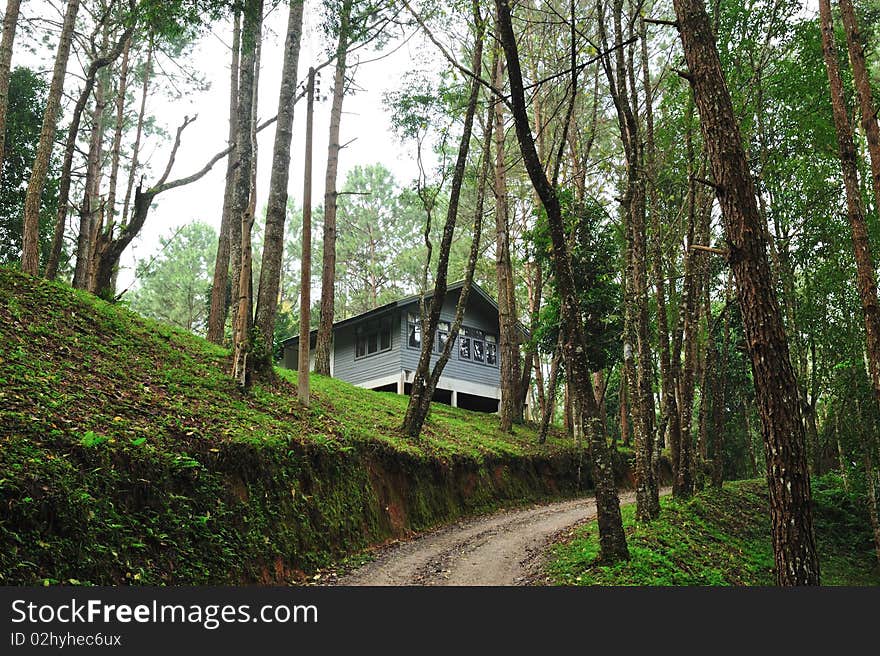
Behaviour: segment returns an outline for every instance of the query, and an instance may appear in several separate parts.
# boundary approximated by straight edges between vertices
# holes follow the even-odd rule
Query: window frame
[[[497,335],[478,329],[465,326],[462,326],[459,331],[458,339],[462,340],[468,340],[468,349],[469,357],[463,357],[461,353],[461,342],[459,343],[458,352],[458,359],[465,362],[473,363],[492,368],[498,368],[498,347]],[[482,360],[478,359],[474,356],[474,343],[479,341],[482,345]],[[494,353],[495,363],[488,363],[488,346],[491,344],[494,348]]]
[[[405,341],[407,348],[418,351],[420,351],[424,342],[422,334],[422,324],[421,319],[418,315],[411,313],[407,313],[406,337]],[[411,327],[415,328],[416,332],[419,336],[418,345],[413,345],[410,340],[411,334]]]
[[[355,355],[354,357],[355,361],[377,356],[392,351],[394,345],[393,328],[394,322],[392,316],[386,316],[364,322],[355,327]],[[375,337],[377,350],[369,352],[370,337]],[[383,338],[383,333],[387,334],[388,338],[388,347],[382,348]],[[362,354],[359,354],[361,343],[363,344]]]

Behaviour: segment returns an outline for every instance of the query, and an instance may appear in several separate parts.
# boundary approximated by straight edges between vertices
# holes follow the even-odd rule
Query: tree
[[[140,284],[128,295],[130,307],[139,313],[198,334],[204,334],[209,311],[208,294],[211,282],[210,267],[215,256],[216,245],[216,231],[210,226],[199,221],[180,227],[170,235],[160,238],[160,250],[157,256],[150,260],[138,262],[135,275]]]
[[[44,113],[40,138],[29,181],[25,201],[22,240],[22,271],[32,275],[39,275],[39,218],[42,194],[46,183],[54,142],[58,115],[66,70],[76,18],[79,8],[79,0],[68,0],[55,60],[52,79]]]
[[[866,63],[863,40],[859,28],[852,0],[839,0],[839,4],[858,99],[859,103],[861,124],[867,141],[871,170],[872,184],[876,206],[880,213],[880,128],[878,124],[877,109],[874,104],[870,78]],[[830,12],[830,6],[824,9]]]
[[[721,208],[729,250],[728,260],[734,274],[752,366],[766,455],[776,577],[780,585],[818,584],[820,573],[814,537],[804,430],[797,398],[797,384],[791,364],[787,340],[769,266],[763,227],[755,195],[755,188],[722,69],[709,17],[701,0],[674,0],[678,30],[688,67],[687,78],[691,85],[712,170],[715,194]]]
[[[449,199],[437,261],[433,292],[427,306],[424,294],[420,300],[421,328],[423,337],[419,361],[414,375],[410,397],[403,423],[403,430],[410,438],[417,438],[420,434],[428,413],[433,392],[430,362],[434,349],[435,335],[447,289],[449,257],[457,220],[461,195],[480,88],[479,80],[471,79],[461,138],[453,171]],[[475,35],[471,70],[478,71],[482,68],[483,45],[485,26],[478,4],[474,2],[472,7]],[[427,286],[428,272],[433,247],[430,240],[430,219],[426,224],[424,233],[427,250],[423,278],[423,292]],[[464,288],[459,296],[466,296]]]
[[[309,67],[306,89],[307,99],[306,132],[304,154],[304,183],[302,216],[300,284],[300,323],[298,357],[297,400],[301,406],[308,407],[310,403],[310,389],[309,366],[311,314],[310,300],[312,265],[312,165],[313,141],[313,119],[315,96],[315,68]]]
[[[819,0],[823,50],[829,82],[833,115],[838,141],[838,150],[843,179],[857,273],[857,284],[864,320],[868,368],[876,400],[880,404],[880,309],[874,265],[859,183],[856,149],[847,111],[837,52],[830,0]],[[843,0],[841,4],[862,113],[862,123],[867,134],[873,164],[880,166],[880,147],[875,116],[872,112],[871,93],[856,29],[853,8],[847,0]],[[877,525],[877,503],[873,487],[874,475],[872,449],[869,444],[864,450],[865,473],[871,484],[869,491],[869,513],[873,521],[878,553],[880,558],[880,529]],[[874,178],[875,197],[880,201],[880,180]],[[880,176],[880,169],[874,169]],[[877,161],[873,161],[876,153]]]
[[[39,142],[42,114],[46,102],[47,90],[45,82],[33,71],[27,68],[16,68],[9,77],[9,101],[6,114],[5,145],[5,159],[0,178],[0,262],[7,264],[18,263],[21,254],[22,220],[25,198],[25,190]],[[46,257],[49,251],[51,227],[53,220],[59,182],[57,161],[50,161],[46,183],[41,199],[39,217],[39,249],[41,257]]]
[[[300,45],[302,30],[303,0],[291,0],[282,68],[281,88],[279,93],[278,116],[273,154],[263,251],[256,308],[255,326],[260,344],[260,356],[256,365],[264,373],[270,372],[272,364],[272,347],[279,288],[280,284],[290,162],[290,153]]]
[[[9,98],[12,51],[16,31],[21,0],[7,0],[7,5],[3,20],[3,26],[2,41],[0,41],[0,172],[1,174],[5,158],[5,139]]]
[[[580,321],[574,280],[566,238],[561,206],[556,187],[557,180],[549,180],[535,148],[529,124],[522,76],[516,39],[513,30],[509,0],[496,0],[497,26],[507,63],[511,108],[524,165],[546,211],[550,228],[554,264],[561,305],[561,326],[564,333],[564,350],[567,371],[574,389],[582,391],[578,396],[585,418],[585,427],[591,450],[591,463],[596,494],[597,515],[600,537],[600,556],[606,563],[629,558],[620,511],[619,499],[615,485],[609,451],[594,395],[586,353],[586,342]],[[576,93],[577,66],[572,64],[572,96]]]
[[[235,232],[232,228],[232,196],[238,171],[236,158],[230,157],[227,164],[223,205],[217,252],[212,285],[211,306],[207,336],[209,340],[217,344],[222,343],[228,310],[229,298],[229,273],[231,241]],[[241,13],[236,9],[234,16],[232,47],[232,57],[230,69],[229,122],[228,140],[231,146],[236,140],[238,97],[238,81],[240,61]]]
[[[252,131],[252,119],[256,110],[255,84],[258,46],[261,39],[263,0],[250,0],[243,6],[242,45],[239,79],[238,112],[236,134],[236,152],[239,164],[239,171],[235,181],[233,200],[233,222],[232,239],[240,244],[240,263],[237,280],[234,274],[232,283],[234,303],[237,307],[233,328],[233,356],[232,375],[241,389],[248,389],[253,366],[250,356],[253,346],[252,338],[251,243],[251,231],[254,219],[251,200],[252,190],[251,178],[254,155],[254,137]]]
[[[340,129],[343,102],[346,88],[347,51],[353,36],[351,23],[353,0],[343,0],[338,12],[337,42],[335,56],[334,85],[329,129],[328,150],[325,180],[323,242],[323,258],[320,319],[315,350],[315,372],[324,375],[330,376],[330,354],[335,298],[336,250],[337,231],[336,226],[337,201],[336,181],[340,148]]]

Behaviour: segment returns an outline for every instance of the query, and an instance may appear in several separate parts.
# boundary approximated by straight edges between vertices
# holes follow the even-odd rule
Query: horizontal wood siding
[[[500,386],[500,376],[498,362],[493,366],[459,358],[457,344],[443,371],[442,376],[487,385],[496,388]],[[463,326],[478,329],[498,336],[498,320],[497,311],[485,302],[483,298],[472,292],[469,297],[463,321]],[[402,363],[404,369],[415,372],[420,355],[419,349],[409,347],[407,331],[407,315],[411,312],[418,315],[419,311],[418,302],[401,308],[401,325]],[[441,320],[450,322],[454,320],[456,306],[459,294],[457,290],[446,295],[441,312]],[[433,367],[440,354],[435,353],[430,361]]]
[[[334,377],[355,384],[391,375],[399,374],[401,370],[401,332],[394,329],[392,324],[391,350],[378,353],[357,359],[355,357],[355,332],[358,322],[354,322],[334,330]],[[393,322],[400,323],[400,312],[394,312]]]

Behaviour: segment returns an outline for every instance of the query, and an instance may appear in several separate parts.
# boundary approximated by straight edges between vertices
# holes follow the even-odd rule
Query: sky
[[[414,144],[401,143],[393,132],[383,100],[385,94],[399,87],[402,77],[414,67],[436,69],[439,59],[422,35],[409,31],[390,40],[380,52],[362,48],[349,58],[349,64],[359,60],[353,93],[345,97],[339,143],[348,144],[340,153],[337,185],[343,185],[347,172],[355,166],[383,163],[401,184],[407,184],[417,176]],[[187,61],[178,62],[181,67],[196,71],[208,84],[208,90],[188,92],[181,99],[171,100],[163,93],[153,93],[147,100],[147,112],[172,136],[185,117],[199,116],[185,131],[169,181],[200,171],[212,156],[227,146],[232,20],[217,22],[198,40]],[[171,235],[178,226],[195,221],[205,221],[219,231],[226,165],[224,158],[204,177],[195,183],[162,193],[156,198],[144,228],[122,256],[118,285],[119,290],[132,286],[136,261],[151,258],[160,248],[159,237]],[[288,4],[282,1],[265,18],[259,88],[258,122],[277,114],[283,47],[288,15]],[[326,100],[316,103],[314,121],[313,204],[323,204],[333,66],[323,68],[318,88]],[[309,67],[326,61],[329,46],[323,41],[320,22],[319,0],[306,0],[298,79],[304,81]],[[305,101],[300,101],[296,106],[289,185],[290,196],[300,205],[303,192],[303,154],[305,138]],[[261,220],[267,197],[275,128],[273,124],[258,134],[257,221]],[[48,47],[40,46],[34,55],[17,43],[12,65],[27,65],[44,72],[49,80],[58,32],[52,32]],[[151,165],[144,184],[154,183],[163,169],[171,149],[171,138],[164,142],[154,137],[144,144],[141,159]],[[22,18],[35,26],[35,35],[39,40],[45,20],[59,20],[59,3],[49,0],[23,3]],[[65,94],[76,97],[80,85],[81,69],[72,58],[65,84]],[[69,119],[69,114],[59,121],[62,129]],[[135,94],[137,104],[141,101],[139,89]]]
[[[401,78],[417,61],[425,65],[426,45],[419,34],[410,39],[399,38],[386,45],[381,53],[367,50],[358,51],[355,58],[363,62],[357,69],[355,80],[357,91],[344,100],[340,144],[350,143],[340,152],[338,186],[342,185],[349,170],[355,166],[380,162],[393,172],[400,183],[407,183],[417,175],[413,146],[400,142],[393,132],[383,102],[383,94],[398,87]],[[228,128],[229,79],[231,22],[215,24],[210,33],[201,38],[186,66],[198,71],[210,84],[210,89],[173,102],[157,94],[147,106],[172,135],[185,116],[198,115],[198,119],[187,128],[170,179],[186,176],[201,169],[214,154],[225,147]],[[119,280],[119,290],[129,286],[133,280],[135,260],[150,258],[159,248],[159,237],[170,234],[178,226],[198,220],[211,224],[219,231],[226,164],[224,158],[200,182],[159,194],[141,234],[123,255]],[[288,11],[286,2],[274,10],[266,19],[259,84],[259,122],[276,115],[281,72],[282,54]],[[316,104],[314,117],[313,202],[319,206],[323,201],[333,70],[329,65],[321,72],[320,91],[327,99]],[[298,79],[304,81],[309,67],[327,60],[326,47],[321,38],[319,13],[314,10],[315,2],[306,2]],[[296,106],[289,185],[289,194],[300,205],[303,192],[303,154],[305,138],[305,101],[300,101]],[[267,196],[275,130],[273,125],[258,134],[258,208],[264,208]],[[152,154],[154,170],[162,170],[171,144],[165,144]],[[366,62],[382,55],[388,55],[378,61]]]

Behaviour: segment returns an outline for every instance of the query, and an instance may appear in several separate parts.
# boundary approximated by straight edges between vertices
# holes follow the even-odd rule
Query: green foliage
[[[205,223],[196,222],[182,226],[168,236],[160,238],[161,247],[158,255],[152,259],[139,261],[136,268],[136,278],[140,284],[128,295],[129,303],[133,310],[150,317],[190,331],[200,333],[204,331],[209,313],[213,266],[216,258],[217,238],[215,230]]]
[[[667,497],[661,500],[661,516],[649,524],[636,524],[633,505],[623,509],[631,557],[629,561],[608,566],[598,562],[598,530],[594,521],[575,531],[572,539],[555,546],[546,572],[553,583],[567,585],[773,585],[775,580],[766,484],[758,481],[727,483],[723,489],[704,491],[683,504]],[[839,477],[829,476],[815,480],[813,495],[815,527],[822,571],[822,583],[828,585],[880,585],[880,568],[876,563],[863,500],[843,491]]]
[[[29,68],[16,68],[10,75],[8,98],[5,152],[0,183],[0,264],[11,264],[19,261],[21,253],[22,223],[25,196],[40,135],[43,114],[48,92],[47,85],[40,76]],[[41,259],[44,263],[48,258],[56,215],[59,180],[58,175],[59,164],[56,160],[52,160],[41,202],[39,228]],[[66,263],[68,254],[62,253],[62,268]]]
[[[618,276],[620,248],[608,216],[599,202],[589,197],[579,202],[569,190],[561,190],[559,194],[567,229],[572,236],[571,260],[578,291],[578,297],[588,350],[587,355],[592,371],[600,370],[610,366],[620,358],[620,339],[622,324],[619,308],[622,293]],[[542,210],[529,237],[534,246],[534,256],[544,270],[552,292],[542,308],[540,325],[535,337],[543,352],[551,352],[555,347],[558,339],[560,320],[560,301],[553,274],[551,241],[546,216]]]
[[[230,353],[184,331],[142,317],[90,295],[0,268],[0,337],[5,345],[0,363],[0,584],[58,583],[73,578],[85,584],[146,584],[290,582],[308,571],[374,543],[508,501],[535,499],[576,490],[574,463],[585,455],[569,439],[553,433],[547,446],[537,446],[534,431],[519,425],[512,434],[498,432],[496,418],[438,405],[433,410],[421,440],[413,443],[397,433],[407,400],[394,394],[370,392],[330,378],[312,376],[312,406],[306,410],[296,403],[295,371],[278,370],[279,380],[272,384],[255,384],[251,395],[241,397],[228,374]]]

